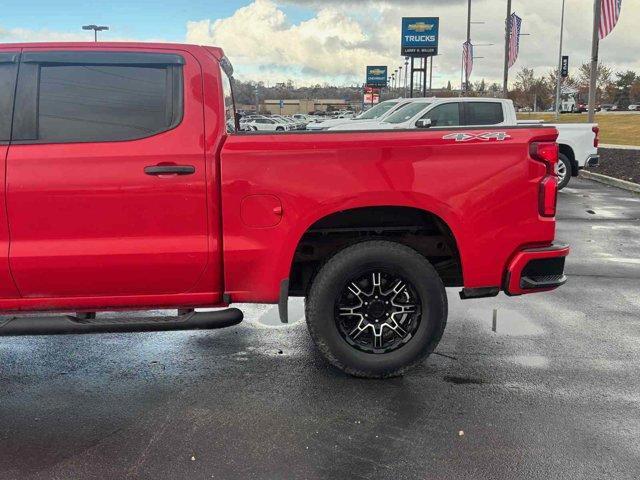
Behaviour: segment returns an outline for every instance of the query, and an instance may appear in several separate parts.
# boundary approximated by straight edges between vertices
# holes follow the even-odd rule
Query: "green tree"
[[[616,98],[615,96],[614,102],[621,108],[626,108],[630,103],[634,103],[637,99],[637,93],[632,91],[634,88],[634,84],[637,85],[640,83],[640,77],[634,71],[629,70],[616,73],[616,80],[614,81]]]
[[[612,69],[606,65],[602,64],[598,64],[596,71],[596,102],[600,102],[603,93],[611,82]],[[589,63],[584,63],[578,68],[577,83],[581,96],[587,98],[590,84],[590,72],[591,68]]]

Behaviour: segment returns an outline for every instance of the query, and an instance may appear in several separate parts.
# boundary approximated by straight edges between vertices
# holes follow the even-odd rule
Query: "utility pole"
[[[511,24],[510,20],[511,12],[511,0],[507,0],[507,12],[506,16],[505,37],[505,55],[504,60],[503,83],[503,97],[507,98],[508,89],[509,49],[509,42],[511,31]]]
[[[471,0],[468,0],[468,5],[467,28],[467,35],[466,40],[468,45],[470,44],[471,36]],[[468,86],[469,78],[468,71],[464,67],[464,58],[462,67],[464,71],[464,78],[465,80],[464,87],[465,95],[468,90]]]
[[[595,106],[597,82],[598,51],[599,49],[599,29],[601,10],[601,0],[594,0],[594,16],[592,40],[591,67],[590,68],[590,81],[588,105],[588,122],[593,123],[595,115]]]
[[[559,119],[560,113],[560,106],[561,88],[562,78],[561,74],[562,66],[562,58],[563,36],[564,17],[565,9],[565,0],[562,0],[561,26],[560,29],[559,54],[557,75],[556,96],[556,119]]]

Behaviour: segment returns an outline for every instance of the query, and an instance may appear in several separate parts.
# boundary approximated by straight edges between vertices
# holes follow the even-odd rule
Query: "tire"
[[[328,260],[322,267],[313,281],[306,299],[305,313],[310,334],[321,354],[332,365],[353,376],[369,378],[386,378],[400,375],[424,359],[434,350],[441,338],[446,325],[448,307],[445,289],[440,277],[426,258],[407,246],[389,241],[365,241],[343,249]],[[359,306],[344,307],[345,301]],[[395,281],[404,282],[403,287]]]
[[[276,131],[284,131],[284,128],[282,127],[276,127]]]
[[[564,154],[560,153],[558,157],[558,190],[561,190],[568,185],[572,175],[572,168],[570,160]],[[563,173],[563,175],[560,174]]]

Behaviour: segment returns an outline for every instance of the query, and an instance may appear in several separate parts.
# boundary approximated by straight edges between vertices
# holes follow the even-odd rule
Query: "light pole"
[[[409,57],[405,57],[405,64],[404,62],[405,68],[405,79],[404,83],[405,97],[407,97],[407,86],[409,70],[408,66],[409,64]]]
[[[562,56],[563,34],[564,17],[565,9],[565,0],[562,0],[562,7],[561,20],[560,35],[559,52],[558,69],[557,74],[556,97],[556,119],[559,119],[560,111],[561,82],[562,76],[561,77],[562,63]]]
[[[398,78],[397,84],[397,88],[400,88],[402,84],[402,71],[403,67],[401,64],[398,68],[399,75]]]
[[[590,78],[588,102],[588,122],[593,123],[595,116],[595,103],[596,99],[597,77],[598,54],[599,48],[599,28],[601,12],[601,4],[600,0],[594,0],[594,19],[592,39],[591,61],[590,70]]]
[[[97,32],[100,31],[104,31],[109,30],[109,26],[101,26],[93,24],[90,25],[86,25],[82,26],[83,31],[84,30],[93,30],[94,32],[94,41],[97,42]]]
[[[471,0],[468,0],[467,25],[467,34],[466,41],[470,46],[471,42],[471,24],[484,24],[484,22],[475,22],[471,21]],[[469,77],[469,72],[466,71],[465,66],[464,58],[463,57],[461,68],[461,89],[460,96],[462,96],[462,84],[464,79],[464,92],[466,93],[468,89]]]

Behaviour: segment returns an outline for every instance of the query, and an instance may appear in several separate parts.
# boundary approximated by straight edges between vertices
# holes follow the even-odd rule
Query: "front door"
[[[104,51],[23,49],[19,72],[12,142],[7,158],[6,200],[11,237],[10,268],[22,297],[80,297],[172,294],[187,292],[195,286],[208,263],[208,232],[202,108],[196,101],[185,101],[185,96],[201,97],[200,69],[194,58],[185,53],[154,50],[144,53],[112,48]]]
[[[14,298],[18,296],[10,271],[8,258],[9,254],[9,232],[6,214],[5,175],[5,163],[9,147],[13,112],[14,98],[19,56],[20,52],[15,50],[8,50],[0,49],[0,298]]]

